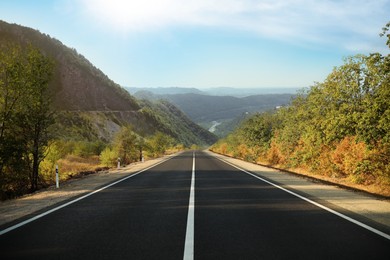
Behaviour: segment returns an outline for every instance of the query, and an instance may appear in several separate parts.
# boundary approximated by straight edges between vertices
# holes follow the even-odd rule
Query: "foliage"
[[[112,167],[116,165],[118,157],[118,153],[114,149],[110,147],[106,147],[100,154],[100,163],[103,165],[107,167]]]
[[[216,137],[190,120],[178,109],[168,102],[140,103],[124,89],[110,79],[83,56],[74,49],[67,47],[58,40],[33,29],[0,21],[0,42],[7,41],[14,45],[26,46],[30,43],[55,60],[56,66],[53,72],[52,83],[48,86],[53,93],[53,104],[59,114],[57,118],[58,132],[56,139],[67,138],[77,136],[79,141],[94,141],[94,139],[103,137],[105,142],[110,142],[113,134],[123,125],[131,124],[135,132],[144,136],[151,135],[158,131],[175,138],[178,143],[183,143],[188,147],[194,143],[201,145],[210,145],[216,141]],[[117,128],[113,131],[106,131],[105,127],[109,127],[116,123]],[[103,127],[97,127],[95,119],[99,120]],[[97,110],[103,117],[99,118],[95,117]],[[108,119],[102,123],[102,118]],[[65,123],[60,123],[65,118]],[[72,124],[64,124],[68,121]]]
[[[378,53],[367,55],[357,55],[353,57],[346,58],[343,65],[335,68],[322,83],[316,83],[310,89],[300,92],[289,106],[280,108],[272,113],[263,113],[255,115],[241,124],[239,128],[230,135],[217,143],[211,148],[215,151],[250,160],[255,157],[257,161],[282,167],[306,169],[316,174],[321,174],[331,177],[344,178],[354,183],[363,184],[390,185],[390,155],[389,151],[390,143],[390,55],[384,56]]]
[[[38,187],[39,165],[44,158],[47,145],[50,138],[50,133],[49,128],[53,122],[53,114],[51,108],[51,97],[48,88],[53,69],[53,63],[51,59],[46,57],[35,48],[30,45],[25,48],[7,43],[2,43],[0,51],[0,90],[1,94],[0,101],[0,168],[2,198],[9,195],[3,194],[9,192],[12,193],[22,191],[29,186],[31,191],[35,191]],[[25,185],[28,180],[29,185]]]
[[[111,167],[116,165],[119,157],[122,165],[129,164],[136,161],[141,161],[143,157],[157,157],[163,155],[168,149],[179,150],[185,149],[183,145],[175,145],[175,142],[173,138],[160,132],[159,132],[146,138],[144,138],[134,132],[131,126],[123,126],[117,133],[111,146],[107,146],[100,154],[100,162],[105,166]]]
[[[181,143],[188,147],[192,144],[209,144],[217,140],[215,136],[191,121],[179,109],[167,102],[141,103],[111,80],[75,50],[66,47],[59,41],[32,29],[0,21],[0,186],[2,199],[21,195],[47,185],[52,179],[55,165],[65,159],[67,166],[60,171],[66,175],[68,170],[73,171],[71,166],[74,158],[87,160],[101,154],[107,146],[117,156],[125,159],[122,163],[126,164],[141,159],[143,150],[147,151],[149,143],[146,138],[152,139],[158,131],[171,138],[169,142],[173,145]],[[131,134],[122,136],[114,141],[117,132],[126,125],[131,125]],[[171,144],[157,148],[151,146],[150,156],[164,152]],[[74,163],[76,169],[80,164]]]
[[[174,146],[174,139],[169,136],[164,134],[160,132],[157,132],[157,133],[147,139],[147,147],[148,147],[147,151],[148,153],[151,157],[155,157],[163,155],[167,149]]]
[[[125,126],[120,129],[120,130],[116,135],[114,139],[114,149],[117,153],[118,157],[121,161],[121,164],[128,164],[132,162],[137,161],[139,157],[139,153],[140,149],[139,150],[140,143],[142,138],[135,133],[132,129],[131,126]]]
[[[172,104],[163,100],[153,101],[143,100],[141,104],[142,108],[142,114],[146,117],[146,121],[150,127],[144,127],[156,130],[148,134],[155,134],[156,132],[160,132],[170,136],[176,140],[176,142],[184,144],[187,148],[194,144],[201,145],[209,145],[217,141],[217,137],[193,122],[180,110]]]

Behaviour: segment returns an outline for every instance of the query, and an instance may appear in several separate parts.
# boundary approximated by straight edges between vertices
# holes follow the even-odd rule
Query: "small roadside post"
[[[120,169],[120,157],[118,157],[117,164],[117,169]]]
[[[56,165],[56,171],[55,169],[56,173],[56,188],[59,188],[59,176],[58,165]]]

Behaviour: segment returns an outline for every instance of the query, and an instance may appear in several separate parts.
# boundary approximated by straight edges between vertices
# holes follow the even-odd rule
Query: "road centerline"
[[[192,260],[194,257],[194,223],[195,201],[195,152],[193,152],[193,162],[192,169],[191,182],[190,193],[188,211],[187,224],[185,241],[184,254],[183,260]]]

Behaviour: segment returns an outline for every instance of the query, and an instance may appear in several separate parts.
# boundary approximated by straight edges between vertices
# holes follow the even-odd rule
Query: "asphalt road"
[[[205,153],[196,152],[194,160],[192,152],[185,152],[152,168],[22,226],[0,235],[0,259],[184,259],[191,259],[192,254],[195,259],[390,259],[390,240],[290,194],[237,169]],[[189,209],[191,184],[193,188],[195,202]]]

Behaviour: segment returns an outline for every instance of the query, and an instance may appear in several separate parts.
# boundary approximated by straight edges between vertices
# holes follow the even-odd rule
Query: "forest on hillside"
[[[57,40],[30,28],[0,21],[0,200],[16,197],[53,184],[55,180],[55,168],[58,164],[61,181],[107,169],[116,165],[119,157],[123,166],[141,160],[160,156],[167,152],[172,152],[195,146],[210,145],[216,141],[216,136],[194,123],[174,105],[164,101],[147,102],[138,100],[112,81],[75,50],[67,47]]]
[[[370,190],[390,197],[390,55],[383,55],[379,53],[373,53],[369,55],[358,55],[346,58],[343,65],[335,68],[327,77],[324,82],[314,84],[310,89],[303,91],[294,99],[290,105],[271,112],[257,114],[244,122],[231,134],[218,142],[211,148],[213,151],[251,161],[280,167],[340,180],[347,183],[363,186]],[[387,36],[387,45],[390,47],[389,23],[383,30],[382,36]]]
[[[201,138],[207,142],[212,143],[216,140],[213,135],[195,124],[173,105],[167,102],[139,102],[140,109],[136,111],[84,111],[58,110],[54,105],[54,99],[55,89],[50,88],[56,64],[55,60],[45,55],[37,48],[30,44],[26,47],[7,42],[0,42],[0,200],[16,197],[46,187],[54,183],[56,164],[59,168],[61,181],[82,175],[94,173],[117,165],[118,160],[124,165],[150,158],[161,156],[167,152],[179,151],[196,144],[203,144]],[[136,121],[134,125],[129,123]]]

